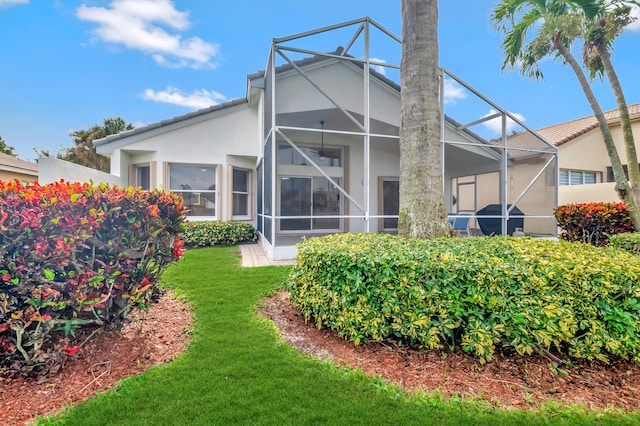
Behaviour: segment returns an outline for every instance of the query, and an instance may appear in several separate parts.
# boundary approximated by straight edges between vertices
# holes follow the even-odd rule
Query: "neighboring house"
[[[103,138],[94,142],[98,153],[111,158],[111,172],[126,185],[140,186],[145,189],[160,187],[183,195],[190,220],[240,220],[253,222],[258,228],[260,242],[271,259],[286,259],[295,257],[295,245],[301,238],[339,232],[397,232],[399,197],[399,173],[400,85],[383,72],[373,71],[374,66],[398,71],[399,67],[369,57],[369,32],[377,31],[400,47],[400,39],[367,17],[346,23],[280,39],[274,39],[265,70],[247,76],[246,97]],[[453,215],[474,214],[479,210],[478,193],[488,194],[484,202],[498,205],[498,210],[485,219],[498,222],[498,233],[508,233],[508,220],[516,203],[525,214],[525,230],[554,235],[556,228],[552,213],[556,200],[555,163],[556,149],[532,134],[532,144],[513,150],[503,144],[485,139],[470,129],[482,120],[465,125],[442,115],[444,188],[448,212]],[[355,26],[354,36],[343,47],[329,53],[305,48],[306,39],[326,32]],[[494,115],[506,122],[507,112],[492,104],[499,112]]]
[[[599,201],[620,201],[614,188],[615,183],[610,162],[597,121],[595,116],[589,116],[537,130],[539,134],[558,147],[559,169],[559,204]],[[605,113],[621,161],[625,168],[627,163],[619,112],[615,109]],[[640,142],[640,103],[628,106],[636,147]]]
[[[24,185],[31,184],[38,180],[38,164],[18,159],[18,158],[4,153],[0,153],[0,180],[4,181],[19,180]]]
[[[93,182],[96,184],[103,183],[122,186],[123,182],[120,177],[91,168],[53,157],[40,157],[38,160],[39,169],[38,178],[39,183],[43,185],[59,181],[61,179],[70,182]]]

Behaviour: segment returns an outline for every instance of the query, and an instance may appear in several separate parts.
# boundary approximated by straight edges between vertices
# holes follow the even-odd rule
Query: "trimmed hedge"
[[[630,232],[634,232],[634,225],[626,204],[622,202],[614,203],[607,203],[594,202],[590,203],[580,203],[558,206],[554,213],[561,231],[561,238],[568,241],[578,241],[598,246],[608,245],[610,235]]]
[[[627,233],[612,235],[609,238],[609,244],[610,246],[626,250],[637,255],[640,255],[640,233],[636,232],[630,232],[632,233]]]
[[[0,182],[0,368],[27,373],[43,371],[77,351],[80,347],[71,345],[71,336],[79,329],[103,328],[117,331],[133,307],[146,308],[153,295],[160,275],[166,266],[183,256],[182,242],[179,238],[185,215],[181,197],[159,191],[146,192],[139,189],[77,183],[59,182],[45,186],[33,185],[25,187],[15,182]]]
[[[622,250],[568,242],[505,237],[420,240],[373,234],[338,234],[304,241],[298,245],[297,262],[290,275],[287,286],[293,306],[300,311],[306,320],[313,320],[318,327],[328,327],[355,343],[392,339],[414,347],[435,349],[461,347],[484,362],[490,360],[498,348],[512,348],[522,355],[554,350],[572,357],[608,362],[612,355],[640,361],[640,285],[640,258]]]
[[[207,221],[201,222],[189,222],[183,231],[181,237],[187,246],[192,247],[202,247],[220,245],[234,245],[240,242],[253,241],[257,240],[257,232],[255,228],[252,224],[244,222],[235,222],[231,221],[225,222]]]

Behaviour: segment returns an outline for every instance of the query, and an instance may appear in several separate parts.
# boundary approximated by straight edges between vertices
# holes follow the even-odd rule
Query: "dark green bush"
[[[630,233],[626,233],[613,235],[609,237],[609,244],[613,247],[620,248],[628,251],[637,255],[640,255],[640,233],[636,232],[632,232]]]
[[[365,234],[339,234],[305,241],[298,245],[297,261],[287,286],[293,306],[301,312],[306,320],[313,320],[318,327],[327,326],[355,343],[392,339],[420,348],[459,347],[485,361],[491,359],[496,348],[513,348],[521,355],[553,350],[574,357],[607,362],[611,355],[640,361],[640,341],[638,335],[640,324],[640,258],[616,249],[569,242],[504,237],[484,238],[407,239],[387,235]]]
[[[183,231],[182,238],[186,245],[192,247],[202,247],[220,245],[233,245],[240,242],[253,241],[257,240],[257,233],[255,228],[251,223],[230,221],[226,222],[207,221],[205,222],[189,222]]]

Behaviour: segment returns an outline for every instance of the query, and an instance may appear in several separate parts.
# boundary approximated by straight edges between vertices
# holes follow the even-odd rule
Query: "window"
[[[613,168],[611,167],[607,167],[607,182],[615,182],[615,178],[613,172]],[[628,168],[627,164],[623,165],[623,169],[627,180],[629,179]]]
[[[388,216],[392,215],[397,216],[399,211],[399,178],[380,178],[379,182],[381,191],[379,194],[381,207],[380,208],[381,212],[384,216]],[[387,217],[380,220],[380,224],[382,228],[382,231],[392,232],[398,230],[398,217],[392,218]]]
[[[299,149],[319,166],[324,167],[341,167],[342,157],[342,148],[328,147],[323,145],[321,146],[298,146]],[[303,156],[289,144],[278,144],[278,164],[283,165],[297,165],[308,166],[308,164]]]
[[[560,170],[560,180],[559,182],[561,186],[576,185],[590,184],[594,184],[598,183],[598,173],[596,172],[583,171],[567,170]]]
[[[250,218],[250,198],[251,176],[248,170],[233,168],[232,181],[232,214],[234,219],[245,218]]]
[[[136,186],[141,188],[143,190],[150,190],[150,168],[149,164],[144,166],[136,166]]]
[[[191,217],[205,216],[209,217],[216,216],[216,167],[211,165],[203,165],[169,164],[169,189],[174,192],[182,195],[185,207],[188,210],[187,215]]]

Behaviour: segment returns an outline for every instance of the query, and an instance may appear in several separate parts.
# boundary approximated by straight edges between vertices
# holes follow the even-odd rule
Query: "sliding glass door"
[[[322,218],[317,216],[338,216],[342,214],[342,204],[340,192],[327,178],[321,177],[280,176],[280,216],[292,216],[292,219],[280,219],[280,231],[298,231],[338,232],[342,230],[342,219],[335,217]],[[336,183],[341,184],[341,179],[333,178]],[[314,216],[313,220],[309,216]]]

